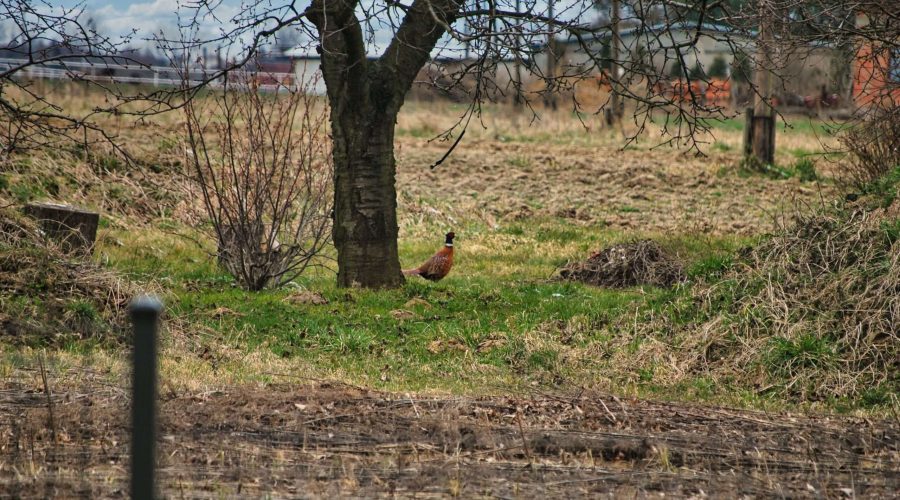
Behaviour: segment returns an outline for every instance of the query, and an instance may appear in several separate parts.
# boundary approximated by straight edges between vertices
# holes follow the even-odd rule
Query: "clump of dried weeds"
[[[684,268],[680,261],[652,240],[637,240],[611,246],[596,253],[587,260],[568,264],[559,271],[559,278],[565,280],[578,281],[598,286],[621,288],[643,285],[666,287],[672,286],[685,280]]]
[[[32,220],[9,208],[0,210],[0,328],[6,342],[36,345],[59,344],[71,339],[116,340],[125,329],[125,304],[138,291],[134,284],[80,256],[65,253],[45,237]]]
[[[891,398],[900,390],[900,236],[900,219],[860,207],[847,207],[825,213],[796,216],[794,221],[753,248],[744,250],[728,271],[716,278],[702,279],[680,296],[668,301],[641,323],[634,323],[635,334],[651,338],[667,336],[664,342],[646,342],[630,362],[643,366],[669,365],[668,373],[676,378],[691,374],[711,377],[715,380],[727,380],[760,393],[775,392],[788,399],[804,401],[849,400],[864,404],[892,404]],[[661,346],[678,345],[677,352]]]

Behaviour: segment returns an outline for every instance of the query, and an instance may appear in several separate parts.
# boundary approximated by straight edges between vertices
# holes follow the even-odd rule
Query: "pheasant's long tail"
[[[403,270],[402,272],[404,276],[419,275],[421,274],[420,270],[416,268],[417,269],[413,269]]]

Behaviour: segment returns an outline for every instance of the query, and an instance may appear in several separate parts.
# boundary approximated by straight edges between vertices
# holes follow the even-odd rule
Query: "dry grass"
[[[674,257],[652,240],[639,240],[611,246],[596,253],[585,261],[568,264],[559,271],[559,278],[565,280],[578,281],[598,286],[617,288],[625,288],[644,285],[670,287],[685,280],[683,265]]]
[[[200,498],[256,496],[450,497],[541,495],[550,497],[693,496],[884,497],[898,478],[897,428],[888,422],[735,411],[721,408],[637,401],[588,390],[574,396],[531,392],[492,398],[455,398],[381,393],[341,384],[294,380],[289,384],[231,386],[217,390],[164,390],[160,403],[161,425],[159,472],[161,495]],[[20,497],[77,496],[108,497],[127,489],[127,396],[97,377],[64,383],[51,375],[51,394],[24,392],[31,386],[16,373],[0,387],[0,447],[6,458],[0,468],[0,487]],[[53,427],[48,426],[48,399],[55,415]]]
[[[204,220],[184,177],[180,123],[170,115],[149,122],[117,124],[140,162],[132,165],[102,149],[44,152],[7,162],[2,202],[52,195],[42,182],[56,178],[58,200],[98,207],[110,226],[100,231],[95,263],[71,263],[4,247],[16,290],[0,295],[3,314],[17,318],[60,309],[69,299],[89,305],[101,320],[116,326],[132,282],[160,283],[168,295],[160,366],[163,425],[161,472],[168,496],[208,497],[281,495],[396,496],[638,496],[662,493],[673,496],[884,496],[897,481],[896,423],[873,420],[896,410],[898,254],[896,239],[885,244],[883,222],[896,219],[897,204],[844,219],[834,214],[802,219],[795,228],[778,227],[779,213],[833,198],[832,185],[736,175],[729,168],[739,160],[739,131],[719,129],[709,158],[683,156],[673,149],[650,150],[654,136],[622,150],[622,131],[605,129],[591,117],[588,130],[568,113],[546,113],[531,128],[529,116],[494,107],[441,167],[427,169],[449,146],[429,139],[451,124],[461,110],[453,105],[413,103],[401,114],[397,142],[401,258],[408,264],[429,256],[449,226],[460,234],[457,266],[441,284],[413,282],[396,291],[338,290],[327,272],[309,277],[290,291],[246,292],[235,288],[210,257],[215,245],[194,228]],[[9,341],[0,348],[0,456],[0,487],[22,496],[110,496],[125,488],[128,354],[116,345],[93,348],[84,341],[42,351]],[[564,262],[585,259],[591,251],[637,237],[652,237],[687,262],[688,285],[610,290],[546,279]],[[868,420],[735,411],[711,407],[710,400],[742,407],[836,409],[819,401],[846,398]],[[764,231],[776,234],[732,264],[715,260]],[[815,136],[791,132],[779,137],[779,146],[820,152]],[[50,429],[38,364],[48,366],[55,427]],[[627,396],[705,401],[706,406],[641,402]],[[44,301],[30,283],[50,283],[56,295]],[[782,148],[778,156],[787,164],[795,154]],[[49,322],[70,335],[72,324]],[[300,300],[313,290],[323,300]],[[473,398],[486,393],[522,396]],[[42,185],[42,193],[15,190]],[[665,265],[666,276],[682,274]]]
[[[891,110],[879,113],[860,125],[848,131],[840,140],[841,147],[850,153],[850,161],[846,162],[847,167],[838,178],[846,185],[857,190],[864,190],[867,186],[888,174],[891,170],[900,165],[900,112],[896,108]]]
[[[139,291],[136,286],[115,273],[76,256],[65,254],[51,241],[47,240],[31,221],[14,211],[5,208],[0,214],[0,319],[6,342],[49,345],[59,345],[77,339],[108,340],[118,342],[126,325],[125,305]]]
[[[278,366],[276,372],[314,371],[334,378],[397,389],[454,374],[466,374],[461,381],[434,386],[436,390],[478,390],[528,383],[522,372],[548,383],[610,383],[598,373],[624,373],[625,381],[669,385],[693,376],[689,362],[676,361],[667,342],[652,335],[625,335],[606,324],[627,300],[607,300],[598,293],[573,294],[571,299],[597,302],[596,318],[574,309],[532,322],[527,310],[545,299],[527,291],[532,287],[556,286],[543,281],[565,262],[585,259],[592,250],[637,237],[666,237],[691,246],[693,258],[718,242],[742,241],[748,236],[775,229],[779,213],[832,198],[835,189],[830,185],[734,175],[727,170],[739,160],[739,148],[710,148],[708,158],[698,158],[673,149],[649,149],[660,136],[653,130],[638,143],[622,150],[622,130],[605,129],[598,117],[585,117],[587,127],[570,113],[541,111],[540,119],[502,107],[489,107],[481,124],[473,122],[463,142],[444,164],[432,171],[426,167],[444,154],[450,143],[428,140],[455,122],[463,108],[451,104],[411,102],[399,117],[397,144],[402,262],[412,264],[431,254],[439,242],[433,236],[455,228],[460,236],[460,258],[446,287],[436,291],[438,302],[494,300],[496,304],[516,303],[527,325],[510,320],[498,328],[515,330],[497,336],[493,318],[449,317],[421,313],[408,322],[424,337],[422,351],[431,341],[469,343],[465,349],[450,349],[437,365],[425,353],[418,364],[409,361],[410,340],[377,348],[375,342],[411,326],[387,324],[377,317],[355,318],[364,309],[377,316],[403,307],[409,296],[392,305],[393,295],[370,297],[367,306],[329,296],[329,309],[354,319],[352,331],[344,332],[346,324],[317,317],[303,303],[276,314],[285,327],[260,345],[255,322],[271,323],[252,311],[278,309],[263,297],[231,296],[221,290],[222,279],[208,259],[215,246],[195,227],[203,224],[202,210],[184,175],[184,151],[177,114],[136,123],[120,117],[110,119],[140,163],[132,165],[102,149],[47,152],[10,160],[6,176],[11,186],[37,186],[47,179],[56,179],[59,194],[30,195],[98,207],[110,226],[99,233],[98,260],[141,280],[153,277],[175,291],[171,300],[200,296],[172,327],[171,378],[174,384],[199,385],[266,379],[269,366]],[[319,331],[331,326],[342,331],[312,343],[315,349],[359,350],[382,349],[380,356],[341,356],[317,364],[306,359],[283,359],[272,351],[295,353],[296,321],[309,321]],[[792,132],[779,136],[779,145],[813,151],[822,149],[814,135]],[[727,145],[740,141],[740,132],[725,127],[708,140]],[[333,278],[324,272],[303,285],[328,289]],[[453,299],[453,290],[474,289],[479,293]],[[422,297],[430,291],[413,287],[400,293]],[[619,370],[636,356],[642,369]],[[383,369],[386,363],[405,367],[395,374]],[[88,108],[96,96],[87,95],[79,104]],[[662,325],[659,335],[668,335],[674,329]],[[794,154],[782,149],[779,158],[792,158]],[[595,370],[599,358],[609,370]],[[214,322],[206,317],[220,311]]]
[[[631,326],[622,325],[626,333],[609,348],[618,365],[629,365],[632,373],[651,370],[655,382],[673,386],[698,376],[795,401],[863,401],[869,404],[897,404],[892,398],[900,388],[900,293],[900,250],[896,237],[887,233],[881,222],[897,220],[877,216],[863,209],[846,213],[798,216],[795,222],[746,252],[725,274],[707,280],[668,299]],[[637,341],[638,349],[628,349]]]

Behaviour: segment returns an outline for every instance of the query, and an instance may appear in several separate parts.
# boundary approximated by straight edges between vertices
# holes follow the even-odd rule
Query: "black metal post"
[[[131,495],[134,500],[155,499],[155,457],[157,401],[157,333],[162,304],[159,299],[153,296],[140,296],[133,300],[129,308],[134,330],[133,346],[132,423],[131,458]]]

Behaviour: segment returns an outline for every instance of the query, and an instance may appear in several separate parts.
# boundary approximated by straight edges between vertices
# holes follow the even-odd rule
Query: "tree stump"
[[[67,205],[47,203],[30,203],[25,205],[24,210],[25,214],[37,220],[42,231],[52,240],[58,243],[64,252],[71,253],[91,253],[96,237],[99,221],[99,214]]]

